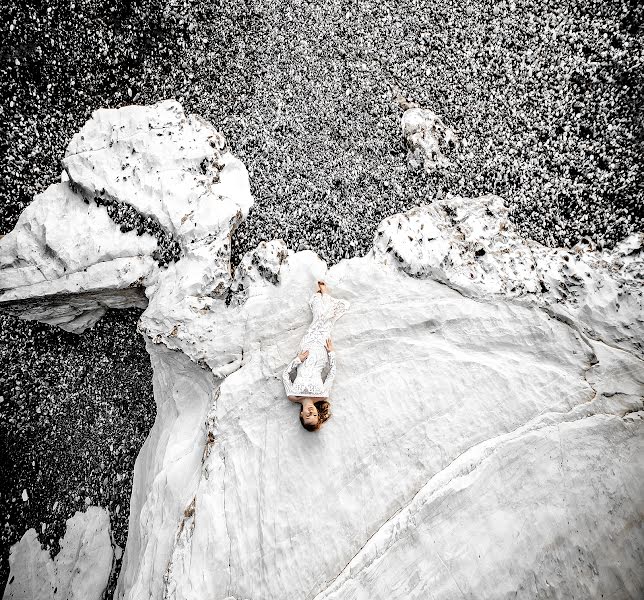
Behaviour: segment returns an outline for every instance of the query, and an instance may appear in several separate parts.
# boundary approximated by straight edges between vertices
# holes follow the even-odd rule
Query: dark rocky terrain
[[[641,5],[634,1],[547,2],[528,0],[461,3],[412,1],[275,3],[265,0],[217,3],[198,1],[5,1],[0,8],[0,33],[5,41],[0,50],[0,235],[9,232],[32,197],[57,179],[66,143],[96,109],[175,98],[223,130],[234,152],[248,166],[256,204],[234,238],[233,262],[264,239],[283,238],[291,248],[312,248],[332,264],[344,257],[366,253],[379,220],[448,192],[470,195],[494,192],[504,197],[522,234],[546,244],[571,246],[584,235],[608,247],[643,225],[644,64]],[[31,526],[41,533],[41,541],[55,553],[67,519],[88,502],[109,508],[117,544],[125,545],[132,465],[154,419],[150,364],[142,340],[135,331],[136,311],[110,314],[80,338],[46,326],[0,315],[0,428],[2,472],[0,503],[3,519],[0,583],[7,579],[9,547]],[[436,111],[465,143],[451,168],[434,174],[408,170],[400,130],[401,109],[395,95]]]

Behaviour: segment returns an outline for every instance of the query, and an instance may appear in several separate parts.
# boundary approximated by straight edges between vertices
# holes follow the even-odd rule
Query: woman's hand
[[[298,356],[301,362],[304,362],[308,356],[309,355],[309,351],[304,351],[298,354]]]
[[[327,338],[325,346],[328,352],[334,351],[334,347],[331,338]]]

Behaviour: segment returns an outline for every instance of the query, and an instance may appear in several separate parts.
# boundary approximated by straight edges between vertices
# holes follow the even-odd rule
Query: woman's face
[[[308,404],[304,405],[300,413],[305,423],[310,424],[317,424],[319,417],[317,409],[313,403]]]

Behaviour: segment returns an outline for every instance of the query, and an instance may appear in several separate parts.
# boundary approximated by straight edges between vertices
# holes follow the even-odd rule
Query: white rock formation
[[[152,107],[134,106],[119,110],[98,110],[69,144],[63,164],[70,179],[84,192],[131,205],[143,215],[155,217],[180,245],[183,252],[183,265],[180,283],[172,277],[165,278],[171,288],[178,286],[187,293],[223,294],[230,285],[229,261],[231,233],[246,216],[252,203],[246,169],[226,148],[225,139],[211,125],[196,115],[186,115],[177,101],[166,101]]]
[[[644,234],[633,234],[611,251],[599,252],[588,246],[578,245],[570,251],[562,248],[553,249],[520,237],[508,218],[508,210],[498,196],[471,198],[449,196],[428,206],[420,206],[404,214],[395,215],[381,222],[375,237],[374,251],[382,256],[388,254],[411,277],[431,278],[444,283],[464,294],[487,299],[507,299],[527,305],[539,305],[557,316],[581,327],[587,335],[635,352],[644,359],[644,257],[642,251]]]
[[[428,172],[449,166],[451,163],[447,155],[458,148],[460,144],[455,132],[444,124],[440,117],[430,110],[416,107],[406,109],[401,120],[402,135],[408,149],[407,159],[413,169],[421,167]]]
[[[52,185],[29,205],[21,215],[15,228],[0,241],[0,304],[4,309],[26,318],[36,319],[59,326],[69,331],[80,332],[92,325],[104,314],[107,307],[122,308],[133,306],[145,307],[147,302],[139,287],[154,280],[157,268],[151,256],[157,247],[156,238],[146,234],[139,236],[133,231],[125,233],[109,218],[106,208],[84,200],[67,182]],[[66,295],[72,295],[73,299],[65,300]]]
[[[36,531],[32,528],[25,533],[19,543],[13,546],[9,557],[10,571],[8,583],[3,596],[4,600],[101,600],[112,568],[113,549],[111,544],[109,514],[102,508],[90,505],[85,513],[79,511],[67,521],[65,534],[60,543],[60,551],[52,561],[49,552],[43,549],[38,541]]]
[[[252,203],[245,167],[226,149],[224,137],[199,117],[185,114],[177,101],[166,101],[151,107],[129,107],[119,110],[98,110],[69,144],[63,163],[66,173],[65,181],[51,186],[26,209],[14,230],[0,241],[0,306],[12,313],[58,325],[69,331],[81,332],[99,319],[108,307],[146,306],[147,300],[137,290],[155,284],[158,269],[151,257],[157,246],[156,240],[148,234],[124,233],[109,219],[106,209],[91,201],[96,197],[102,201],[128,204],[142,215],[154,218],[181,247],[185,263],[191,263],[195,281],[183,281],[181,287],[215,295],[225,293],[230,284],[229,262],[230,234],[246,215]]]
[[[155,133],[164,105],[104,112],[85,132],[83,151],[68,153],[80,165],[65,164],[71,179],[78,188],[107,193],[158,219],[181,243],[183,255],[146,286],[149,303],[139,323],[152,359],[157,418],[136,462],[128,536],[116,599],[427,598],[639,597],[644,591],[642,423],[644,386],[641,296],[641,237],[633,237],[613,252],[552,250],[518,238],[498,197],[451,198],[384,220],[376,234],[373,252],[329,267],[311,251],[291,252],[279,240],[265,243],[246,255],[232,278],[229,271],[229,236],[249,204],[246,172],[230,157],[208,194],[198,195],[199,169],[189,170],[175,153],[173,169],[158,168],[156,161],[169,161],[166,151],[145,161],[122,182],[128,150],[111,155],[107,134],[126,122],[124,145],[133,131]],[[333,417],[316,435],[303,430],[282,388],[281,371],[293,356],[310,319],[307,301],[320,277],[327,281],[334,296],[351,300],[351,310],[335,325],[338,370],[331,398]],[[197,218],[194,231],[182,228],[184,188]],[[94,162],[94,152],[108,152],[105,165],[75,158],[81,154]]]

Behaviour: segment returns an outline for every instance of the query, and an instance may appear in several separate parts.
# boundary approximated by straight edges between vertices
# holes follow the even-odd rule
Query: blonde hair
[[[330,407],[330,403],[325,400],[321,400],[314,403],[315,406],[318,412],[318,421],[314,424],[305,422],[303,418],[300,409],[300,421],[303,427],[309,431],[316,431],[320,429],[323,423],[327,421],[331,417]]]

